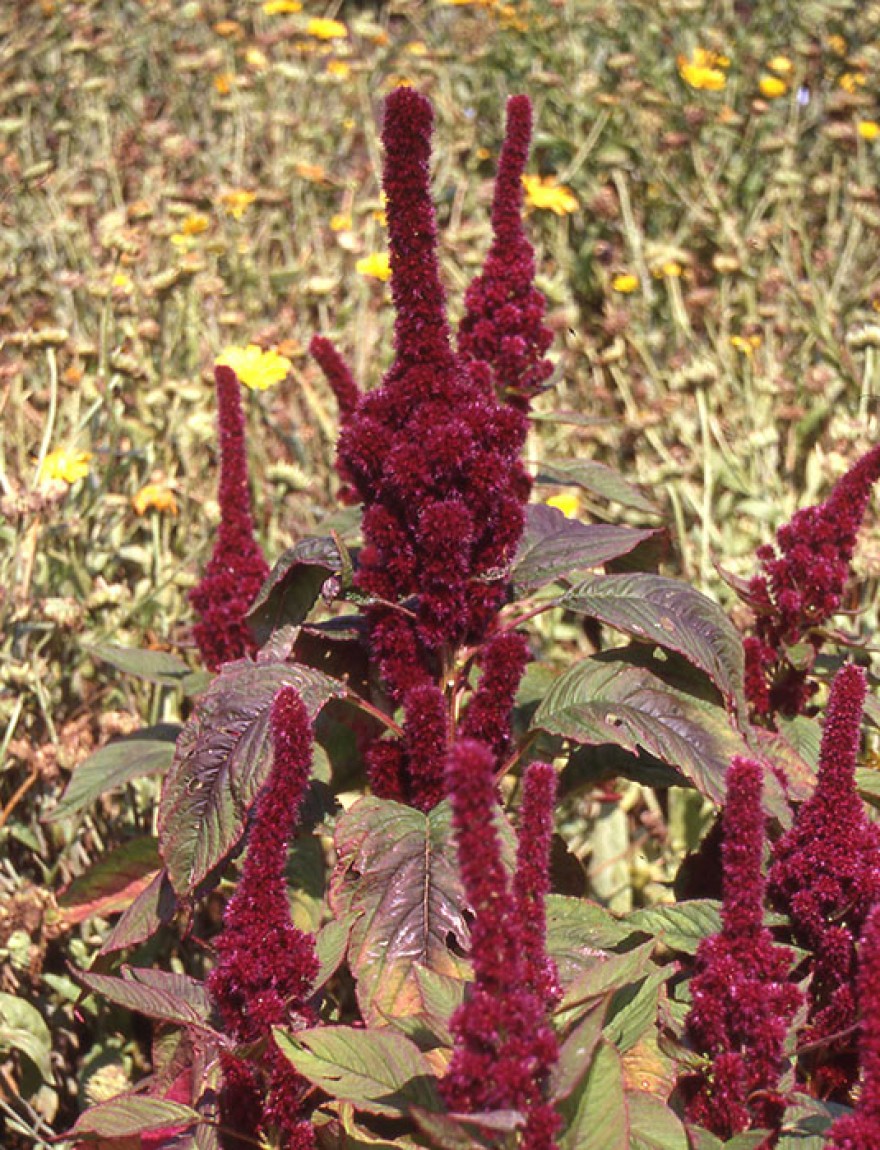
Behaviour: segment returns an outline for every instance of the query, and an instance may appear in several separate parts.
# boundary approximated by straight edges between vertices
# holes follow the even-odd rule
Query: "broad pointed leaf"
[[[550,1095],[557,1102],[569,1097],[580,1085],[602,1035],[607,1008],[611,997],[610,990],[606,995],[593,999],[582,1013],[577,1023],[561,1044],[559,1058],[551,1073],[550,1084]]]
[[[527,510],[527,524],[510,575],[517,592],[526,593],[561,579],[573,580],[579,573],[597,567],[628,553],[647,539],[657,534],[655,530],[603,524],[584,524],[569,518],[556,508],[546,505],[532,505]]]
[[[616,744],[633,753],[639,746],[680,771],[700,791],[718,804],[723,800],[725,773],[733,754],[747,755],[751,752],[739,734],[733,730],[723,709],[675,689],[644,668],[587,657],[562,674],[552,686],[533,718],[533,726],[578,743],[599,745],[605,743]]]
[[[714,900],[700,899],[675,904],[654,906],[637,910],[627,918],[627,925],[636,931],[643,931],[656,937],[672,950],[691,955],[695,954],[699,943],[705,938],[721,930],[720,903]]]
[[[421,1010],[420,992],[412,974],[414,964],[454,977],[464,977],[467,967],[449,945],[452,940],[460,950],[467,946],[468,932],[462,909],[464,898],[456,868],[449,803],[441,803],[427,815],[395,802],[366,797],[339,818],[336,831],[337,867],[331,883],[330,903],[336,915],[356,915],[349,946],[349,965],[357,982],[358,1001],[367,1021],[380,1021],[383,1017],[416,1014]]]
[[[319,596],[323,585],[328,578],[342,569],[342,561],[336,541],[330,537],[306,537],[284,552],[275,564],[259,592],[247,616],[247,621],[258,643],[264,644],[274,631],[285,625],[298,624],[305,620]]]
[[[46,822],[54,822],[77,814],[101,797],[123,786],[132,780],[153,774],[163,774],[170,768],[174,753],[174,744],[182,729],[178,725],[164,724],[157,727],[146,728],[109,744],[91,755],[75,768],[64,794],[57,805],[46,817]]]
[[[159,811],[159,846],[175,891],[182,897],[189,896],[204,878],[232,852],[243,834],[246,816],[270,769],[269,711],[276,693],[285,684],[297,688],[310,714],[314,717],[329,698],[344,696],[344,685],[313,669],[289,663],[253,663],[246,659],[224,665],[199,703],[179,739],[174,759],[165,781]]]
[[[418,1129],[427,1136],[432,1150],[478,1150],[499,1147],[499,1136],[512,1135],[524,1125],[525,1118],[519,1111],[507,1110],[490,1111],[471,1114],[438,1114],[415,1108],[411,1114]]]
[[[592,576],[563,596],[562,605],[567,609],[594,618],[642,641],[649,641],[677,652],[708,675],[739,714],[744,714],[744,658],[741,638],[730,620],[717,604],[683,582],[647,573]]]
[[[630,1128],[630,1150],[690,1150],[687,1134],[681,1121],[660,1098],[648,1093],[640,1091],[627,1094]]]
[[[623,1071],[620,1056],[611,1044],[602,1040],[597,1047],[589,1068],[578,1088],[559,1105],[566,1125],[557,1139],[559,1150],[630,1150],[629,1123],[623,1080]]]
[[[203,1026],[210,1015],[210,1003],[205,985],[186,975],[152,969],[124,967],[122,977],[86,972],[77,972],[77,979],[91,991],[116,1004],[154,1019],[186,1026]]]
[[[80,1116],[68,1136],[108,1138],[122,1138],[157,1129],[191,1126],[200,1121],[200,1115],[190,1107],[179,1103],[142,1095],[124,1094],[92,1107]]]
[[[654,945],[653,941],[621,954],[611,954],[595,959],[594,963],[573,981],[565,992],[561,1007],[566,1009],[578,1003],[601,997],[614,992],[630,984],[640,983],[646,976],[657,969],[651,961],[651,955]]]
[[[195,672],[177,656],[169,652],[145,649],[127,648],[108,643],[95,645],[89,648],[89,653],[126,673],[148,681],[171,687],[179,687],[189,694],[200,688],[203,682],[202,672]]]
[[[149,938],[158,931],[160,927],[171,922],[177,910],[177,900],[168,878],[167,870],[161,869],[123,913],[105,940],[100,953],[105,954],[137,945]]]
[[[54,1081],[51,1060],[52,1038],[47,1024],[36,1007],[24,999],[10,993],[0,992],[0,1052],[17,1051],[26,1056],[36,1067],[45,1084]]]
[[[536,483],[549,483],[579,487],[594,495],[649,514],[658,514],[658,508],[636,487],[615,470],[599,462],[591,460],[544,460],[539,465]]]
[[[390,1115],[406,1115],[411,1107],[416,1106],[432,1111],[443,1110],[428,1063],[415,1045],[401,1034],[342,1026],[325,1026],[290,1034],[278,1028],[272,1032],[283,1053],[304,1077],[333,1097],[370,1113]]]
[[[161,866],[156,839],[152,836],[141,836],[123,844],[97,859],[85,873],[74,879],[58,898],[58,903],[64,914],[65,921],[71,925],[79,923],[97,915],[104,917],[126,909],[154,878]]]

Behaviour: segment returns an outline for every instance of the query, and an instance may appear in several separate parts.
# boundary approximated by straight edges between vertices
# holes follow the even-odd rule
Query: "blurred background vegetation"
[[[714,564],[748,575],[756,548],[798,505],[815,500],[876,437],[880,363],[880,4],[850,0],[537,0],[315,4],[278,0],[7,0],[0,13],[0,1100],[6,1147],[37,1145],[69,1122],[77,1107],[143,1072],[142,1036],[98,1004],[79,1002],[65,962],[87,962],[108,931],[106,915],[65,910],[58,893],[121,843],[150,833],[156,782],[144,779],[69,818],[46,823],[77,764],[116,734],[181,716],[179,690],[123,676],[94,654],[106,642],[192,656],[186,595],[209,552],[218,512],[211,364],[223,347],[256,343],[294,362],[286,383],[246,395],[259,530],[270,560],[334,508],[335,402],[304,349],[316,330],[335,338],[363,384],[375,386],[390,358],[390,323],[378,136],[383,95],[409,82],[433,99],[437,117],[435,191],[452,316],[488,245],[488,210],[506,95],[526,91],[535,103],[536,135],[526,192],[529,227],[556,337],[554,386],[537,403],[531,460],[592,459],[614,466],[656,501],[670,534],[664,569],[729,602]],[[880,574],[880,531],[873,521],[862,538],[857,565],[870,594]],[[579,493],[540,488],[537,496],[569,495],[566,509],[587,517],[608,512]],[[172,947],[171,962],[197,961],[193,941]],[[661,815],[641,796],[642,831]]]

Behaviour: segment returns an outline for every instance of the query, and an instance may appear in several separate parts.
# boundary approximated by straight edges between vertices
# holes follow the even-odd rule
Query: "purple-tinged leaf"
[[[258,643],[263,645],[273,632],[286,625],[297,625],[305,620],[318,598],[325,580],[341,571],[342,561],[336,541],[328,537],[306,537],[284,552],[273,567],[257,596],[247,616],[247,622]]]
[[[233,851],[243,834],[247,814],[270,769],[269,710],[276,693],[284,684],[297,688],[311,716],[315,716],[330,698],[344,696],[345,686],[312,668],[286,663],[254,663],[245,659],[224,665],[197,706],[178,741],[174,760],[165,780],[159,810],[159,843],[172,885],[180,897],[187,897]]]
[[[73,880],[59,896],[58,903],[66,922],[71,925],[78,924],[98,915],[105,917],[127,909],[152,881],[161,866],[157,841],[153,836],[140,836],[123,844],[97,859],[86,872]]]
[[[499,1136],[512,1135],[525,1124],[524,1116],[519,1111],[503,1110],[466,1114],[432,1113],[415,1107],[411,1112],[411,1117],[420,1131],[428,1137],[430,1146],[439,1150],[477,1150],[499,1146]]]
[[[123,913],[107,937],[99,953],[103,955],[135,946],[152,937],[161,927],[171,922],[178,908],[177,899],[169,881],[167,872],[164,868],[157,873]]]
[[[459,953],[467,947],[469,935],[462,909],[464,897],[456,867],[449,802],[441,803],[428,814],[392,801],[366,797],[354,804],[336,823],[337,866],[331,882],[330,903],[336,916],[355,915],[347,959],[357,983],[358,1001],[366,1021],[379,1023],[389,1017],[417,1013],[421,1010],[420,991],[412,975],[415,964],[443,975],[464,978],[468,968]],[[458,944],[458,955],[449,947],[450,939]]]
[[[158,1129],[193,1126],[200,1121],[199,1113],[190,1107],[179,1103],[141,1095],[123,1094],[91,1107],[78,1118],[67,1137],[122,1138]]]
[[[85,987],[117,1005],[157,1020],[184,1026],[206,1027],[211,1009],[210,1001],[204,984],[186,975],[144,968],[122,967],[122,977],[80,971],[75,976]]]
[[[733,754],[749,756],[750,750],[740,735],[732,729],[723,708],[672,688],[645,668],[587,657],[562,674],[551,687],[534,717],[532,726],[584,745],[614,743],[632,752],[639,746],[680,771],[702,793],[718,804],[723,800],[726,770]]]
[[[349,1103],[356,1109],[379,1115],[406,1116],[412,1106],[417,1106],[433,1112],[442,1110],[430,1065],[416,1045],[399,1033],[362,1029],[345,1026],[324,1026],[289,1034],[281,1029],[273,1029],[273,1035],[281,1050],[302,1076],[337,1100]]]
[[[556,1103],[567,1098],[579,1087],[601,1037],[611,993],[609,990],[605,995],[593,999],[584,1010],[580,1012],[579,1020],[561,1044],[559,1058],[551,1073],[550,1084],[550,1095]]]
[[[658,534],[656,530],[601,524],[585,524],[569,518],[556,508],[546,505],[528,506],[525,530],[509,577],[518,593],[527,593],[559,580],[571,582],[586,570],[597,568],[632,551],[640,544]]]
[[[657,515],[659,510],[644,494],[641,490],[624,478],[620,473],[604,464],[591,460],[544,460],[539,465],[535,482],[578,487],[604,499],[648,514]]]
[[[630,1150],[691,1150],[686,1131],[681,1121],[666,1104],[662,1099],[653,1094],[642,1091],[627,1092],[630,1129]]]
[[[677,652],[708,675],[738,714],[744,715],[744,658],[741,637],[727,616],[717,604],[683,582],[651,574],[638,573],[590,577],[562,597],[561,604],[566,609],[591,617],[641,641],[653,643]]]
[[[175,742],[182,728],[176,725],[164,724],[159,726],[146,728],[109,744],[88,757],[75,768],[64,794],[57,805],[45,818],[45,822],[53,822],[76,815],[99,798],[123,786],[132,780],[153,774],[161,774],[167,771],[173,759]]]
[[[622,954],[611,954],[595,959],[594,963],[573,981],[566,989],[559,1010],[567,1010],[581,1003],[605,996],[631,984],[639,982],[656,969],[650,958],[655,944],[651,941]]]

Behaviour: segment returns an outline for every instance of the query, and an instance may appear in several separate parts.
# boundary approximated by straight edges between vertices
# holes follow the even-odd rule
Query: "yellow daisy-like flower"
[[[345,24],[332,19],[320,18],[311,18],[306,27],[306,34],[320,40],[345,39],[348,35],[348,30]]]
[[[241,219],[245,212],[256,199],[255,193],[242,189],[231,189],[220,194],[220,202],[227,212],[236,219]]]
[[[639,277],[632,273],[623,273],[615,276],[612,281],[611,285],[613,290],[621,294],[631,294],[639,288],[640,282]]]
[[[865,86],[866,80],[864,73],[860,72],[847,72],[842,74],[838,82],[840,87],[851,94],[855,94],[860,88]]]
[[[794,66],[790,58],[784,55],[777,55],[770,59],[767,64],[767,68],[778,75],[783,76],[788,76],[792,73]]]
[[[735,335],[730,338],[730,342],[733,347],[748,358],[752,356],[757,348],[762,344],[762,337],[757,334],[746,337]]]
[[[232,369],[242,384],[252,390],[264,390],[284,380],[292,367],[291,361],[274,350],[264,351],[256,344],[251,344],[244,348],[232,346],[226,348],[215,361],[215,366],[226,366]]]
[[[302,8],[301,0],[266,0],[261,7],[265,15],[288,14],[292,14],[300,12]]]
[[[327,67],[327,73],[340,81],[348,78],[351,71],[351,67],[349,63],[343,60],[333,59],[328,62]]]
[[[132,498],[132,506],[138,516],[143,516],[151,509],[161,513],[167,513],[176,517],[179,510],[175,495],[168,487],[157,483],[150,483],[141,488]]]
[[[228,95],[231,91],[235,80],[234,74],[227,72],[223,72],[214,76],[213,81],[214,88],[219,95],[224,96]]]
[[[542,177],[536,174],[523,174],[522,179],[527,204],[538,210],[548,210],[560,216],[570,214],[578,210],[579,206],[578,200],[569,188],[560,184],[552,177]]]
[[[383,282],[389,281],[391,275],[390,258],[388,253],[372,253],[356,261],[355,270],[365,277],[377,279]]]
[[[660,266],[660,276],[667,278],[680,278],[683,273],[683,266],[675,260],[667,260]]]
[[[46,455],[40,469],[40,481],[59,480],[71,485],[86,477],[89,473],[89,464],[92,458],[92,453],[84,451],[77,451],[66,448],[60,448]]]
[[[123,272],[116,272],[112,278],[111,283],[112,288],[125,294],[130,294],[133,290],[134,285],[130,276]]]
[[[334,232],[340,232],[351,231],[353,224],[352,214],[344,212],[340,212],[332,215],[329,222],[330,229]]]
[[[559,493],[550,497],[546,501],[547,505],[558,509],[567,517],[572,518],[576,517],[580,509],[580,497],[576,489]]]
[[[788,86],[786,82],[778,76],[769,74],[763,74],[759,80],[759,89],[762,95],[768,99],[775,99],[786,94],[788,90]]]
[[[726,77],[723,69],[729,66],[729,59],[715,52],[698,47],[693,50],[690,57],[679,55],[677,61],[679,75],[686,84],[696,90],[720,91],[726,87]]]
[[[191,213],[185,217],[181,225],[181,231],[184,235],[193,236],[203,233],[210,227],[210,219],[207,215],[200,213]]]
[[[866,141],[872,141],[880,137],[880,123],[872,120],[860,120],[857,125],[857,131],[859,136]]]

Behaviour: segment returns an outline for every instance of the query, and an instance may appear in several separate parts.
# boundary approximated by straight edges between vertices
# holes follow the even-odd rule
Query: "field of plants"
[[[339,0],[9,0],[0,7],[0,1139],[3,1150],[743,1150],[878,1150],[880,1139],[880,707],[878,694],[880,287],[880,3],[851,0]]]

